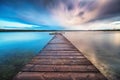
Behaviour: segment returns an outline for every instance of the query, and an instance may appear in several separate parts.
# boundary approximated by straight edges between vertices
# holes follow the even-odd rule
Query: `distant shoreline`
[[[70,32],[77,31],[75,32],[84,31],[120,31],[120,30],[21,30],[9,29],[11,30],[7,29],[0,29],[0,32]]]

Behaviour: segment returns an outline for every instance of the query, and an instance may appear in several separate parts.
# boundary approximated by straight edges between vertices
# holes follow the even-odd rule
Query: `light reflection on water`
[[[53,37],[48,34],[50,33],[42,32],[44,33],[40,32],[8,32],[4,33],[6,32],[1,32],[0,35],[0,51],[1,51],[0,55],[5,54],[7,53],[5,53],[7,50],[8,54],[7,55],[11,54],[10,53],[15,51],[19,53],[18,54],[21,52],[27,51],[30,52],[36,53],[43,48],[46,43]]]
[[[31,58],[35,56],[35,55],[39,53],[39,52],[48,42],[52,37],[52,36],[48,34],[50,33],[44,32],[0,32],[0,80],[12,80],[13,76],[15,76],[17,72],[19,72],[24,65],[31,60]]]
[[[83,54],[97,66],[102,72],[104,74],[111,80],[118,80],[120,72],[120,44],[120,31],[105,31],[107,32],[101,31],[97,31],[99,32],[66,32],[65,35],[82,53],[83,51]]]
[[[50,33],[42,32],[44,33],[40,32],[1,32],[0,35],[0,59],[2,59],[2,57],[10,56],[12,53],[12,55],[14,54],[18,55],[26,54],[30,55],[29,54],[31,55],[32,53],[33,55],[38,53],[44,46],[44,45],[53,37],[48,34]],[[0,60],[0,63],[2,63],[2,60]]]

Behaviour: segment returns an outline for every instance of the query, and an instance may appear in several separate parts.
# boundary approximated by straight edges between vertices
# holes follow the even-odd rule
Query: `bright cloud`
[[[120,17],[115,17],[107,19],[104,20],[100,20],[88,23],[82,25],[78,25],[74,26],[66,27],[66,29],[75,30],[111,30],[120,29]],[[114,20],[115,19],[117,20]]]
[[[12,22],[8,21],[0,20],[0,29],[4,28],[8,28],[12,27],[21,28],[32,27],[34,25],[25,24],[18,22]]]

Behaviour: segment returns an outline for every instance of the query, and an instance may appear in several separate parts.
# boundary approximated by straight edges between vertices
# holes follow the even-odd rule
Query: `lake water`
[[[94,65],[95,63],[95,65],[105,76],[109,78],[109,80],[119,80],[120,78],[120,31],[97,31],[99,32],[95,31],[93,32],[91,31],[88,31],[84,32],[66,32],[64,35],[79,49]]]
[[[119,77],[120,71],[120,31],[104,31],[106,32],[100,31],[96,32],[90,31],[92,32],[87,31],[85,32],[67,32],[64,34],[75,46],[93,63],[94,63],[97,68],[99,68],[100,71],[111,80],[119,80],[120,76]],[[11,80],[16,73],[20,71],[20,70],[25,64],[31,60],[31,58],[38,54],[40,50],[44,47],[53,36],[51,34],[50,36],[48,32],[0,32],[0,80]]]
[[[20,71],[20,70],[27,62],[31,60],[32,57],[39,53],[39,52],[48,42],[52,37],[53,36],[48,34],[50,33],[44,32],[0,32],[0,80],[11,80],[16,73]]]

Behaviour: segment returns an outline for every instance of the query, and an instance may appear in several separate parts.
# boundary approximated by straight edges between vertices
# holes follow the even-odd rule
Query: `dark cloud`
[[[79,13],[78,16],[83,16],[84,14],[83,10],[82,12]]]
[[[108,6],[109,7],[105,7],[107,8],[105,14],[109,14],[113,15],[120,14],[120,0],[114,0],[116,1],[112,1]]]
[[[101,12],[97,19],[102,19],[112,17],[118,15],[120,15],[120,0],[112,0],[111,3],[110,3],[102,8]]]
[[[88,5],[87,9],[88,11],[92,11],[96,9],[97,9],[99,2],[97,1],[91,1]]]

